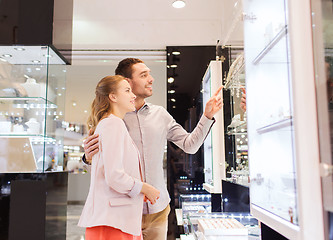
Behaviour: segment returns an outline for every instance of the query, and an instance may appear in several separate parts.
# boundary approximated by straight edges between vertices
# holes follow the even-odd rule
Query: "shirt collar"
[[[149,103],[145,102],[143,106],[139,109],[134,111],[135,112],[144,111],[142,110],[149,109],[151,105],[151,103]]]

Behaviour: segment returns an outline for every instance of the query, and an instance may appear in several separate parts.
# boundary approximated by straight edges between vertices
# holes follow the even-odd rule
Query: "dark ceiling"
[[[200,93],[202,78],[211,60],[215,60],[216,52],[216,46],[168,46],[167,49],[167,78],[171,77],[175,78],[173,83],[168,83],[167,105],[169,113],[173,116],[178,123],[185,127],[185,122],[189,117],[189,109],[193,107],[197,107],[197,112],[201,113],[200,104],[201,106]],[[174,55],[173,52],[179,52],[179,55]],[[170,90],[175,90],[175,93],[170,93]],[[177,67],[172,67],[172,65],[177,65]],[[173,99],[176,101],[171,101]]]

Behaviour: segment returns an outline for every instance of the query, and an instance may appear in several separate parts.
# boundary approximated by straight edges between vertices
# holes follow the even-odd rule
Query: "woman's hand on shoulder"
[[[84,150],[86,158],[86,161],[91,163],[92,158],[99,150],[99,143],[98,145],[99,139],[99,135],[97,134],[93,134],[92,130],[90,128],[89,135],[84,141]]]

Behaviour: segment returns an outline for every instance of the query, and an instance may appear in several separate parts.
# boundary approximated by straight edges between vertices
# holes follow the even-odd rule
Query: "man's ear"
[[[109,96],[110,101],[113,102],[117,102],[117,99],[115,95],[116,94],[110,93]]]

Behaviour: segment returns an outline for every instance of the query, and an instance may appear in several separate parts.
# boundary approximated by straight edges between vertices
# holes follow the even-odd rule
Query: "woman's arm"
[[[100,129],[100,148],[99,150],[104,163],[105,179],[108,185],[114,190],[120,193],[129,195],[131,197],[138,195],[141,191],[143,183],[139,180],[127,174],[124,169],[124,162],[129,160],[125,158],[124,153],[128,150],[125,141],[126,137],[130,137],[127,134],[125,125],[121,119],[107,118],[102,120]],[[138,156],[134,161],[139,161]]]

